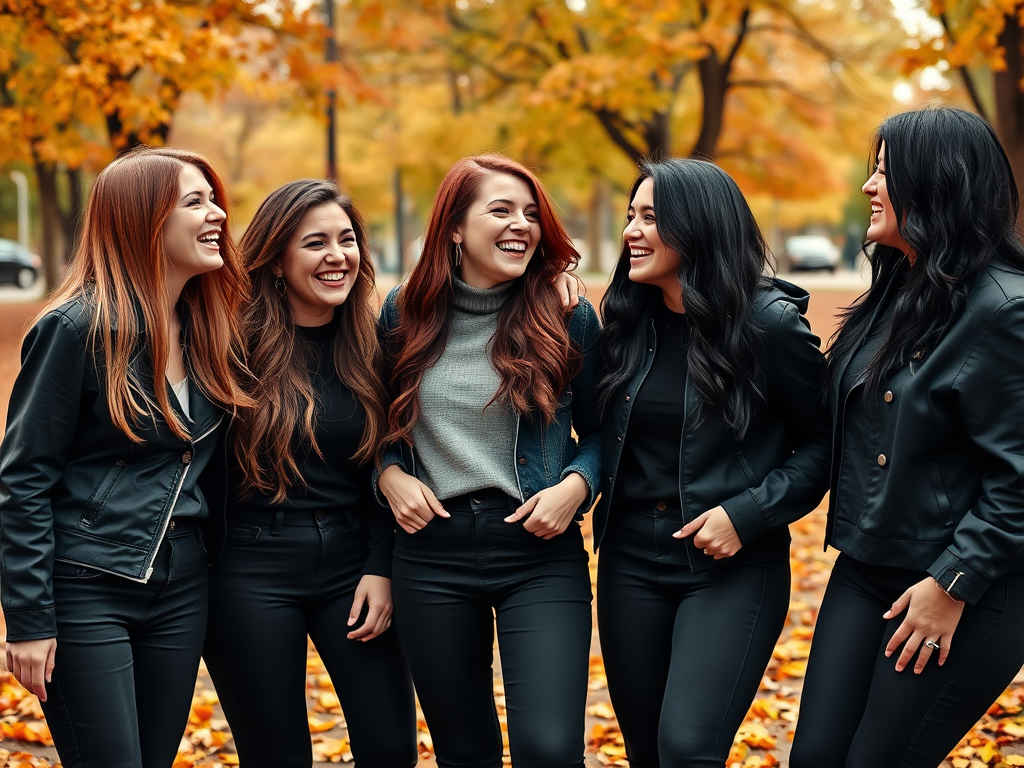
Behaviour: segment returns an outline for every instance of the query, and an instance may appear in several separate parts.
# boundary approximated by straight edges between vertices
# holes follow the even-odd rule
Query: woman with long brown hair
[[[248,401],[236,384],[233,354],[238,342],[236,313],[244,296],[245,279],[228,229],[224,188],[205,158],[171,149],[142,149],[117,158],[98,175],[89,196],[81,241],[68,273],[25,338],[0,456],[0,592],[7,625],[7,662],[17,679],[39,696],[62,763],[67,768],[155,768],[172,765],[188,714],[203,641],[207,611],[207,562],[201,522],[222,511],[222,500],[205,497],[196,480],[217,454],[216,444],[233,411]]]
[[[392,396],[379,487],[400,526],[395,544],[394,585],[396,619],[440,766],[501,766],[502,740],[492,694],[492,642],[496,619],[513,765],[530,766],[581,766],[591,624],[591,595],[586,553],[577,521],[592,503],[600,481],[599,426],[592,406],[598,321],[589,302],[568,311],[555,286],[556,277],[576,262],[577,255],[538,179],[522,165],[497,154],[458,161],[442,182],[426,229],[422,255],[407,281],[388,296],[380,318]]]
[[[384,391],[379,378],[379,349],[375,327],[375,280],[365,225],[350,199],[332,181],[300,180],[279,188],[262,203],[240,243],[252,288],[242,322],[251,377],[248,392],[256,407],[239,414],[232,431],[233,455],[226,545],[211,573],[211,613],[205,657],[227,717],[243,768],[309,767],[312,762],[305,698],[307,634],[311,637],[330,674],[345,714],[353,753],[360,768],[397,768],[417,763],[413,688],[396,634],[390,631],[393,521],[371,498],[369,464],[385,428]]]

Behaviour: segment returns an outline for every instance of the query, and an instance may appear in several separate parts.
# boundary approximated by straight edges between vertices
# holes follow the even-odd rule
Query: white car
[[[801,270],[824,269],[834,272],[840,263],[841,257],[841,251],[828,237],[817,235],[800,235],[789,237],[785,242],[784,248],[789,267],[792,271]]]

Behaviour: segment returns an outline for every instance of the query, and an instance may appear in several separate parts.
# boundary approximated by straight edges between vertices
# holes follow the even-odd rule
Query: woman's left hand
[[[546,540],[550,539],[564,532],[580,506],[587,498],[589,491],[586,482],[580,474],[572,471],[567,477],[554,486],[542,490],[530,498],[511,515],[503,519],[509,524],[528,517],[523,524],[524,529],[533,534]]]
[[[931,641],[939,647],[938,665],[943,665],[949,652],[953,635],[963,611],[964,602],[952,600],[930,576],[907,589],[882,617],[891,620],[906,610],[906,616],[884,650],[888,658],[906,641],[895,665],[897,672],[903,671],[914,655],[920,649],[914,669],[915,675],[922,672],[935,649],[926,642]]]
[[[585,289],[581,280],[574,274],[567,272],[562,272],[555,279],[555,285],[563,306],[570,308],[576,307],[579,303],[580,296],[585,293]]]
[[[392,613],[391,580],[382,576],[368,574],[361,578],[356,589],[348,621],[349,627],[356,624],[365,604],[367,608],[366,618],[361,626],[347,634],[347,639],[367,641],[380,635],[390,626]]]
[[[675,533],[672,537],[681,539],[694,534],[693,545],[703,550],[705,555],[713,556],[715,560],[723,559],[732,556],[741,549],[742,543],[728,514],[722,506],[716,506],[697,517]]]

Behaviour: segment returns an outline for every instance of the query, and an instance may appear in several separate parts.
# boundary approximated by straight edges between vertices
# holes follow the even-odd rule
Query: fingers
[[[355,592],[347,623],[348,626],[353,626],[357,623],[359,616],[362,612],[364,604],[367,602],[368,596],[361,583]]]
[[[507,523],[513,523],[529,516],[537,506],[538,500],[538,496],[534,496],[529,499],[514,512],[503,519]]]
[[[423,495],[425,500],[433,514],[445,518],[450,518],[450,514],[446,511],[441,503],[436,497],[429,487],[421,483]]]
[[[672,534],[673,537],[678,539],[685,538],[701,530],[709,516],[710,511],[703,513],[693,520],[686,524],[678,531]],[[700,547],[705,545],[702,543],[698,543],[696,536],[694,540],[694,545]]]
[[[370,602],[365,620],[359,628],[348,633],[347,638],[354,640],[362,640],[364,641],[372,639],[385,630],[382,624],[383,605],[377,604]]]
[[[909,605],[911,597],[911,590],[909,587],[893,604],[891,608],[887,612],[883,614],[883,618],[889,619],[893,618],[903,612]]]

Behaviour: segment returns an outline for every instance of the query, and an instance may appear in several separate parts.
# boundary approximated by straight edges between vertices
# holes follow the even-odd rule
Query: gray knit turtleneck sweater
[[[498,389],[500,378],[491,363],[492,338],[497,328],[499,312],[512,289],[511,281],[488,290],[470,287],[456,277],[454,281],[454,310],[450,336],[442,354],[433,366],[425,371],[419,390],[420,415],[412,431],[412,437],[421,465],[418,476],[442,500],[484,488],[498,488],[516,498],[522,499],[515,468],[516,414],[508,402],[496,402],[485,408]]]

